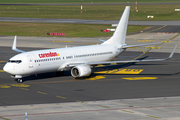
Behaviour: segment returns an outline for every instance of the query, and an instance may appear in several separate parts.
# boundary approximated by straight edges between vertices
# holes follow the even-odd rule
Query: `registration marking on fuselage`
[[[113,69],[115,70],[111,70],[103,71],[96,72],[94,73],[108,74],[139,74],[144,70],[142,69]]]
[[[148,80],[157,79],[159,77],[130,77],[128,78],[123,78],[121,79],[130,80]]]

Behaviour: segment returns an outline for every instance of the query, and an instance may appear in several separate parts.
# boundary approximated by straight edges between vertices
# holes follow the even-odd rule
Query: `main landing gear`
[[[59,71],[55,73],[57,74],[55,75],[59,76],[63,76],[64,75],[64,71]]]

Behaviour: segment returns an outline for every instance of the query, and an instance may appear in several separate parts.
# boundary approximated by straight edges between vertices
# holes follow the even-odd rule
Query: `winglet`
[[[167,59],[171,59],[172,58],[177,47],[177,45],[176,45],[170,55]]]
[[[100,40],[103,44],[105,41],[106,40],[99,39],[99,42]]]
[[[14,40],[12,47],[12,51],[13,50],[20,53],[24,53],[25,51],[20,50],[16,48],[16,44],[17,36],[16,37],[15,35]]]
[[[13,47],[12,45],[12,50],[16,50],[16,42],[17,36],[15,36],[14,38]]]

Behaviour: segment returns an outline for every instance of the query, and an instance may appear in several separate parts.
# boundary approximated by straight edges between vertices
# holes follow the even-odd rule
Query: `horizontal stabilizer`
[[[135,47],[146,46],[151,45],[160,44],[161,42],[157,43],[152,43],[144,44],[132,45],[128,45],[121,47],[124,48],[128,48]]]

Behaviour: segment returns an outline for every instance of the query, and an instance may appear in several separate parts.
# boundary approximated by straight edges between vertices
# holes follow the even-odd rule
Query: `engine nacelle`
[[[92,71],[90,67],[86,65],[80,65],[73,67],[71,70],[71,75],[74,77],[82,77],[89,76],[90,75]]]

